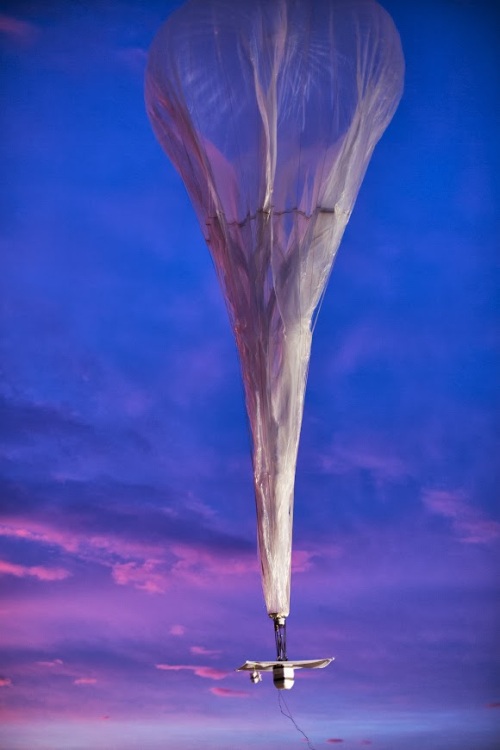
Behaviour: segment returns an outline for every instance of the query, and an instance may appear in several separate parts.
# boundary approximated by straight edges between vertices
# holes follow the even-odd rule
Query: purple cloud
[[[225,554],[222,550],[201,545],[189,544],[179,544],[174,542],[170,548],[170,552],[174,554],[176,559],[172,567],[173,572],[188,580],[201,583],[205,578],[213,574],[222,574],[232,576],[238,576],[254,572],[259,569],[255,554],[237,555]]]
[[[192,671],[197,676],[208,679],[215,680],[220,680],[225,678],[231,674],[230,671],[218,669],[208,666],[182,665],[156,664],[156,669],[164,671]]]
[[[147,62],[147,50],[141,47],[128,47],[119,49],[114,53],[118,62],[124,65],[132,71],[139,73],[143,73]]]
[[[335,377],[348,375],[355,371],[361,364],[374,357],[383,354],[387,355],[390,348],[387,341],[387,332],[385,339],[381,338],[379,330],[371,323],[363,322],[350,330],[331,357],[328,366],[329,373]]]
[[[31,43],[38,33],[38,29],[33,23],[25,21],[9,15],[0,14],[0,34],[4,34],[12,39],[25,43]]]
[[[315,556],[315,552],[303,549],[296,549],[292,551],[292,573],[303,573],[308,571],[312,568],[313,564],[313,559]]]
[[[245,691],[236,690],[217,686],[210,688],[210,692],[215,695],[219,697],[226,698],[247,698],[249,694]]]
[[[178,624],[175,624],[170,627],[169,632],[172,635],[176,637],[181,637],[185,634],[186,630],[187,629],[183,626]]]
[[[32,577],[45,582],[61,581],[71,576],[70,571],[60,568],[52,568],[40,565],[38,566],[30,566],[15,564],[4,560],[0,560],[0,575],[11,575],[19,578]]]
[[[64,662],[60,659],[53,659],[55,660],[45,661],[38,661],[35,663],[39,666],[50,668],[54,668],[63,666]]]
[[[112,566],[112,579],[119,585],[132,585],[151,594],[163,594],[167,589],[169,584],[168,577],[163,573],[157,569],[159,561],[155,560],[147,560],[141,563],[133,562],[117,563]]]
[[[217,521],[207,505],[193,501],[180,510],[150,506],[147,513],[139,518],[137,528],[128,525],[129,511],[126,503],[103,509],[93,516],[91,502],[75,513],[74,522],[67,515],[65,527],[61,519],[43,520],[31,515],[5,514],[0,527],[0,536],[41,547],[56,548],[67,557],[104,566],[109,570],[113,581],[120,586],[131,586],[152,594],[163,594],[175,579],[202,585],[215,575],[237,577],[258,572],[258,565],[255,550],[250,545],[213,528]],[[304,570],[308,567],[309,553],[297,552],[297,569]],[[28,571],[11,566],[6,572],[28,575]],[[44,569],[32,570],[32,575],[43,576]],[[62,577],[61,568],[52,575]],[[145,529],[144,522],[151,528]]]
[[[93,685],[97,683],[97,679],[96,678],[84,677],[80,677],[73,680],[73,684],[78,685]]]
[[[190,652],[194,655],[216,656],[221,654],[221,650],[208,649],[204,647],[198,646],[190,646]]]
[[[487,544],[500,539],[500,522],[489,519],[477,508],[468,503],[464,493],[460,491],[454,491],[434,489],[426,489],[423,494],[423,501],[426,508],[432,513],[449,520],[455,533],[462,542],[470,544]]]
[[[329,450],[323,450],[318,457],[318,463],[321,470],[326,474],[339,475],[348,474],[354,472],[367,471],[373,474],[376,478],[384,481],[391,482],[407,477],[412,473],[410,469],[406,464],[397,454],[397,449],[383,443],[380,437],[365,434],[359,435],[343,436],[342,441],[335,441]]]
[[[52,527],[47,523],[28,518],[19,518],[11,517],[7,523],[0,524],[0,536],[35,542],[51,546],[56,546],[68,552],[76,552],[81,541],[76,534],[63,530],[62,531]]]

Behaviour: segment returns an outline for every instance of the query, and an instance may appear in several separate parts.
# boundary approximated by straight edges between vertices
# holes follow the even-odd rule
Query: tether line
[[[294,719],[283,695],[280,690],[278,693],[278,701],[281,714],[287,718],[291,721],[298,732],[303,736],[307,743],[309,750],[315,750],[309,738],[305,733],[298,725]],[[286,711],[282,708],[285,707]]]

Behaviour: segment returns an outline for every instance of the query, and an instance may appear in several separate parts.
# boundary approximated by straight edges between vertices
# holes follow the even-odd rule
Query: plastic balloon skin
[[[185,183],[213,258],[237,342],[253,444],[253,463],[259,549],[264,594],[268,612],[276,621],[289,615],[294,484],[314,317],[328,280],[332,265],[374,147],[392,118],[403,90],[404,64],[399,35],[388,13],[371,0],[190,0],[164,23],[151,46],[146,76],[146,108],[155,133]]]

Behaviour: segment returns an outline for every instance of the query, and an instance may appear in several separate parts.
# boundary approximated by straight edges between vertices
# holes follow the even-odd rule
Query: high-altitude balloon
[[[184,180],[215,263],[237,343],[253,440],[253,463],[263,587],[268,613],[280,623],[289,613],[294,480],[312,335],[312,322],[374,146],[390,121],[402,93],[404,65],[399,36],[389,15],[374,0],[189,0],[164,23],[151,46],[146,77],[146,108],[157,137]]]

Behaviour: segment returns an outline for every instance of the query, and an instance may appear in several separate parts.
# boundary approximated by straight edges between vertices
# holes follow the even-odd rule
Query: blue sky
[[[154,138],[144,110],[143,77],[148,45],[175,3],[133,1],[88,5],[70,1],[0,3],[2,212],[0,230],[0,577],[2,618],[0,692],[5,750],[207,749],[304,747],[302,739],[279,711],[277,695],[269,680],[256,687],[232,670],[245,660],[273,656],[272,626],[266,615],[259,579],[249,441],[236,351],[213,267],[183,185]],[[335,655],[337,661],[325,671],[299,675],[287,702],[315,748],[372,746],[374,750],[493,750],[499,742],[498,584],[500,528],[498,497],[498,246],[499,100],[498,19],[492,2],[384,2],[400,32],[407,65],[405,92],[397,113],[374,154],[341,246],[315,332],[297,472],[290,653],[300,658]]]

